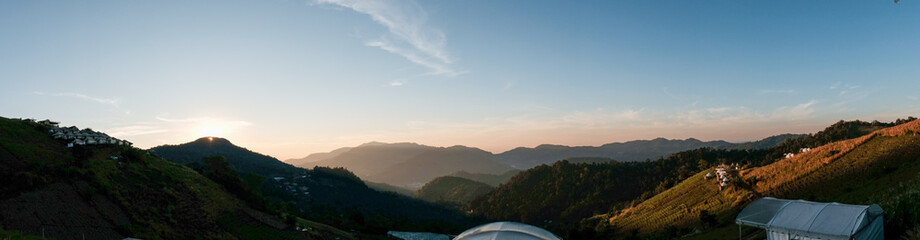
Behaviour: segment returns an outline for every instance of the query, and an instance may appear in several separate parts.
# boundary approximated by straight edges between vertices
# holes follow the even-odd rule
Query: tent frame
[[[795,235],[803,234],[822,238],[827,237],[832,238],[845,237],[848,235],[835,235],[834,233],[816,232],[811,231],[817,222],[816,219],[830,206],[855,206],[865,208],[858,215],[853,216],[860,221],[851,222],[847,225],[849,229],[858,228],[848,234],[849,239],[858,235],[871,227],[875,221],[883,221],[884,212],[877,204],[869,205],[852,205],[835,203],[823,203],[800,200],[794,200],[778,199],[770,197],[766,197],[758,200],[745,207],[745,210],[753,204],[763,201],[770,201],[758,205],[765,211],[759,212],[755,210],[754,214],[750,214],[741,219],[743,211],[736,217],[735,221],[738,226],[738,232],[739,240],[743,240],[742,225],[747,225],[764,229],[770,232],[776,232]],[[775,226],[774,222],[777,216],[784,212],[785,209],[794,203],[821,204],[820,209],[815,208],[812,215],[808,221],[803,223],[808,225],[804,228],[787,228],[783,226]],[[875,212],[876,216],[870,215],[870,209],[882,210],[879,212]],[[772,205],[774,207],[780,205],[775,210],[768,208]],[[763,216],[770,216],[769,220],[761,218]],[[866,221],[864,226],[857,225]],[[768,213],[772,215],[761,215]]]

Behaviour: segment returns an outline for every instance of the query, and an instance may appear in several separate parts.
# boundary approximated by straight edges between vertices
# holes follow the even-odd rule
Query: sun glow
[[[221,127],[215,126],[205,126],[200,129],[198,133],[198,137],[224,137],[225,129]]]

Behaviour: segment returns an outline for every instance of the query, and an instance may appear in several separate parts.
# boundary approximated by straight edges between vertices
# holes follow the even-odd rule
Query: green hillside
[[[161,146],[154,149],[167,160],[184,163],[199,169],[201,164],[208,161],[189,161],[187,156],[207,156],[211,154],[225,158],[229,165],[238,170],[247,179],[245,188],[257,189],[263,198],[246,198],[247,201],[265,202],[292,215],[360,233],[360,238],[375,238],[384,236],[388,230],[457,233],[482,222],[478,219],[472,218],[455,209],[387,191],[379,191],[368,185],[348,169],[316,166],[311,170],[291,167],[270,156],[260,154],[232,144],[229,140],[218,138],[203,138],[185,144]],[[262,166],[254,168],[238,167],[240,166]]]
[[[471,200],[488,192],[492,187],[487,184],[470,180],[464,178],[448,176],[444,176],[435,179],[425,185],[416,193],[418,197],[424,200],[432,202],[439,202],[448,203],[454,205],[464,206]]]
[[[633,232],[666,238],[675,237],[692,232],[693,228],[716,228],[691,237],[702,239],[727,237],[715,233],[727,233],[738,234],[721,228],[732,228],[733,218],[746,204],[762,196],[855,204],[879,203],[886,212],[886,236],[893,237],[914,234],[907,231],[920,227],[920,162],[920,134],[920,121],[913,121],[901,125],[876,131],[868,135],[849,140],[836,142],[819,147],[805,153],[764,166],[741,170],[728,189],[720,191],[714,180],[704,180],[704,171],[659,194],[632,207],[610,214],[595,216],[598,227],[618,232],[620,236]],[[714,220],[702,223],[703,211],[714,216]],[[671,232],[662,232],[668,228]]]
[[[471,173],[464,171],[459,171],[452,174],[450,176],[458,177],[468,179],[473,181],[485,183],[493,187],[497,187],[502,184],[507,182],[515,175],[522,171],[514,169],[515,170],[510,170],[498,175],[493,174],[479,173]]]
[[[677,186],[706,170],[720,164],[738,164],[747,168],[769,165],[781,159],[785,152],[797,152],[802,148],[814,147],[837,141],[863,136],[876,130],[913,120],[909,119],[889,123],[854,121],[840,121],[819,132],[802,137],[781,137],[786,139],[783,143],[767,149],[744,149],[702,148],[680,152],[653,161],[635,162],[615,162],[596,164],[575,164],[564,160],[551,166],[539,166],[518,174],[505,184],[472,201],[470,207],[474,213],[491,219],[518,221],[546,228],[570,239],[584,239],[622,236],[615,229],[626,229],[622,227],[610,227],[607,218],[631,211],[640,203],[667,191],[678,192],[671,187]],[[658,196],[654,201],[663,201],[661,205],[673,203],[687,205]],[[713,198],[713,201],[735,201],[726,195],[726,199]],[[662,225],[661,229],[648,230],[649,232],[665,230],[670,225]],[[775,142],[777,137],[769,137],[763,142]],[[680,230],[675,227],[668,231],[676,234]],[[684,232],[689,231],[695,226],[685,226]],[[699,210],[696,215],[688,214],[699,220]],[[707,192],[693,192],[687,191],[693,194],[702,194]],[[718,217],[728,218],[726,214]]]
[[[230,166],[240,172],[246,172],[269,177],[280,176],[284,176],[303,172],[303,170],[268,156],[256,153],[244,148],[233,145],[229,140],[223,138],[213,137],[203,137],[188,143],[173,145],[164,145],[151,148],[150,151],[170,161],[185,165],[193,163],[201,163],[203,158],[211,156],[221,156],[225,157]]]
[[[225,191],[224,187],[188,168],[153,156],[142,150],[125,146],[105,145],[66,147],[66,142],[53,139],[48,132],[51,127],[22,120],[0,118],[0,177],[5,182],[0,191],[0,228],[32,235],[64,239],[118,239],[126,237],[149,239],[248,239],[256,232],[261,239],[305,239],[310,237],[347,238],[351,236],[328,233],[296,231],[274,214],[256,210],[245,202]]]

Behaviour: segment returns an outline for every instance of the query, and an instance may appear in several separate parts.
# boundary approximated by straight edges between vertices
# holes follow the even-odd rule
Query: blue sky
[[[438,146],[467,145],[495,152],[540,144],[591,145],[656,137],[740,141],[754,140],[777,134],[814,132],[840,119],[891,120],[920,112],[920,39],[918,6],[915,2],[869,1],[440,1],[244,1],[0,1],[0,116],[51,119],[70,125],[88,127],[133,141],[140,148],[187,142],[204,135],[219,135],[247,148],[284,159],[371,141],[412,142]]]

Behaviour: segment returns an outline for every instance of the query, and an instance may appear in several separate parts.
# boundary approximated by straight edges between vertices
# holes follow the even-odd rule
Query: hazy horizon
[[[910,30],[910,23],[920,21],[917,2],[867,1],[813,2],[789,1],[749,2],[697,2],[675,1],[638,2],[478,1],[360,1],[338,0],[283,1],[242,1],[144,2],[106,1],[80,2],[0,1],[0,94],[0,116],[45,119],[102,131],[143,148],[188,142],[209,135],[227,138],[239,146],[284,160],[369,142],[412,142],[434,146],[465,145],[496,153],[541,144],[588,146],[653,138],[752,141],[783,133],[814,133],[840,120],[891,121],[920,113],[920,55],[920,32]]]

